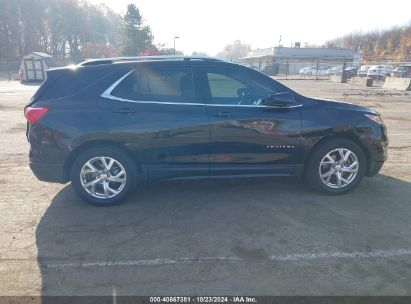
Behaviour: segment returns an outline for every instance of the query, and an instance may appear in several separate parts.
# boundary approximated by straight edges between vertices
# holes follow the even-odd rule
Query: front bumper
[[[64,174],[64,166],[59,164],[49,164],[33,162],[29,161],[29,165],[31,169],[34,174],[40,181],[56,183],[67,183],[68,181]]]
[[[382,167],[383,167],[384,161],[379,161],[371,160],[368,167],[367,174],[365,174],[369,177],[376,176],[374,175],[378,174]]]
[[[366,175],[370,177],[376,175],[381,169],[382,168],[385,161],[388,157],[388,140],[386,136],[386,131],[385,127],[383,127],[384,139],[382,140],[377,140],[370,144],[368,147],[370,153],[370,157],[367,170]]]

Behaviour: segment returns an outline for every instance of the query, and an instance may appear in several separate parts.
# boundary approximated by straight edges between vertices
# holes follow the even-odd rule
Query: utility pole
[[[231,50],[228,46],[226,49],[228,53],[228,58],[231,63],[232,61],[231,54]]]

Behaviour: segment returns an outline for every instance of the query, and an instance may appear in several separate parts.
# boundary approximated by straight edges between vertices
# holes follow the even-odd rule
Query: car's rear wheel
[[[315,189],[330,194],[339,194],[347,192],[351,190],[359,184],[365,174],[366,168],[366,157],[362,149],[355,142],[342,138],[336,138],[325,142],[314,150],[306,166],[306,170],[305,177],[308,184]]]
[[[135,182],[136,174],[135,164],[131,158],[125,153],[119,149],[112,147],[95,147],[81,153],[75,160],[71,169],[71,181],[75,190],[82,199],[92,204],[99,206],[107,206],[121,203],[132,189]]]

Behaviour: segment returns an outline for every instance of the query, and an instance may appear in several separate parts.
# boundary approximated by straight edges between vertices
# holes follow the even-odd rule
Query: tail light
[[[26,119],[31,123],[35,123],[41,119],[49,110],[48,108],[44,107],[26,107],[25,110],[24,114]]]

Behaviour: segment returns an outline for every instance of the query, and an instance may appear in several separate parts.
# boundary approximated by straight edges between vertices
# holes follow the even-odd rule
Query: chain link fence
[[[254,62],[239,63],[262,72],[277,79],[328,79],[333,75],[344,76],[348,78],[356,76],[382,79],[386,76],[407,77],[411,77],[411,62],[390,61],[384,60],[360,63],[350,59],[338,58],[283,58],[276,60],[268,60],[264,61],[258,60]],[[0,61],[0,80],[20,80],[19,72],[21,61]],[[63,59],[55,59],[56,67],[61,67],[78,63],[78,61]]]
[[[328,79],[334,75],[343,76],[347,78],[351,78],[356,76],[363,77],[367,77],[377,79],[382,79],[387,76],[406,77],[411,77],[408,70],[411,69],[411,62],[389,61],[385,60],[362,63],[351,59],[337,58],[291,58],[282,58],[274,60],[257,60],[241,64],[262,72],[277,79]]]

